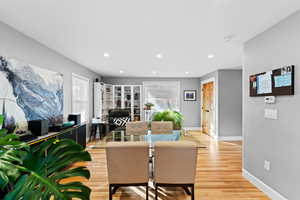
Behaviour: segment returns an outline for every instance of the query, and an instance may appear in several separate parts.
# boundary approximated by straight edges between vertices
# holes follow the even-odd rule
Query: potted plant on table
[[[16,134],[6,134],[7,131],[2,129],[0,132],[0,190],[4,194],[0,199],[9,200],[22,200],[20,199],[43,200],[55,199],[60,200],[68,200],[74,198],[85,200],[88,200],[91,190],[86,186],[79,182],[71,182],[66,180],[67,178],[74,177],[83,177],[89,179],[90,174],[87,168],[83,167],[78,167],[72,168],[71,165],[79,161],[90,161],[91,159],[90,154],[80,145],[71,140],[61,140],[51,139],[41,144],[40,146],[32,147],[21,141]],[[3,120],[3,116],[0,115],[0,127],[2,127]]]
[[[152,121],[169,121],[173,122],[174,128],[174,130],[181,130],[182,126],[183,119],[183,115],[179,112],[171,110],[167,110],[165,111],[154,113],[154,115],[152,117]]]
[[[153,103],[149,103],[149,102],[145,104],[144,110],[151,110],[154,105]]]

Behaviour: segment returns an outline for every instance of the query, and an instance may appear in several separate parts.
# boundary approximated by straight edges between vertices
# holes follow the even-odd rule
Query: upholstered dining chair
[[[155,196],[155,200],[157,200],[158,196],[158,187],[182,187],[188,195],[191,195],[191,199],[194,200],[194,188],[196,171],[197,157],[197,153],[198,149],[196,143],[189,141],[175,141],[173,142],[156,142],[154,145],[155,156],[154,159],[154,174]]]
[[[106,151],[107,167],[109,187],[109,200],[112,200],[113,195],[120,187],[135,186],[146,186],[146,200],[148,200],[148,191],[149,169],[149,145],[147,142],[143,142],[111,142],[107,144]]]
[[[148,133],[148,123],[144,121],[136,121],[134,122],[127,122],[126,125],[126,134],[129,135],[147,135]]]
[[[169,121],[152,121],[151,124],[151,134],[172,134],[173,132],[173,122]]]

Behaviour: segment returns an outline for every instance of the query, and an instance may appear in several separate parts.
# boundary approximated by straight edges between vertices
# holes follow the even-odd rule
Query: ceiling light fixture
[[[156,53],[156,58],[161,59],[163,57],[161,53],[157,54]]]
[[[103,56],[106,58],[109,58],[110,56],[110,54],[106,52],[106,54],[105,52]]]
[[[224,42],[226,43],[231,41],[234,36],[232,35],[228,35],[224,37]]]
[[[186,71],[185,73],[186,75],[190,74],[190,72]]]
[[[119,71],[121,75],[122,74],[125,72],[122,70]]]
[[[216,56],[213,54],[209,54],[208,57],[210,59],[214,58]]]
[[[156,75],[157,73],[158,72],[154,70],[153,69],[152,74]]]

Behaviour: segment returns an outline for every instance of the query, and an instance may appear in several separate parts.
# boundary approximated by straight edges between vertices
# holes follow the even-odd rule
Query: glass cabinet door
[[[122,86],[114,86],[114,108],[119,109],[123,108],[122,107]]]
[[[136,121],[140,121],[141,119],[141,115],[142,117],[141,112],[141,86],[133,86],[133,119],[131,120]]]
[[[132,122],[133,121],[138,121],[142,120],[141,105],[141,86],[125,85],[114,85],[114,108],[117,109],[128,109],[130,112]]]
[[[132,95],[131,90],[131,86],[124,86],[124,107],[125,109],[129,109],[131,112],[131,97]]]
[[[108,119],[108,110],[113,108],[113,86],[109,84],[106,84],[102,87],[104,87],[103,92],[103,108],[102,112],[103,118],[102,116],[102,121],[107,121]]]

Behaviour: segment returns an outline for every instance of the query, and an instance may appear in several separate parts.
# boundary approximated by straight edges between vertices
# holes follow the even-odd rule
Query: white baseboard
[[[202,129],[199,127],[184,127],[182,128],[186,131],[191,130],[199,131]]]
[[[288,199],[284,197],[279,193],[272,188],[261,181],[261,180],[254,176],[245,169],[244,168],[242,173],[244,178],[245,178],[258,188],[263,192],[269,197],[273,200],[288,200]]]
[[[216,139],[219,141],[241,141],[243,139],[242,136],[223,136],[225,137],[220,136]]]

